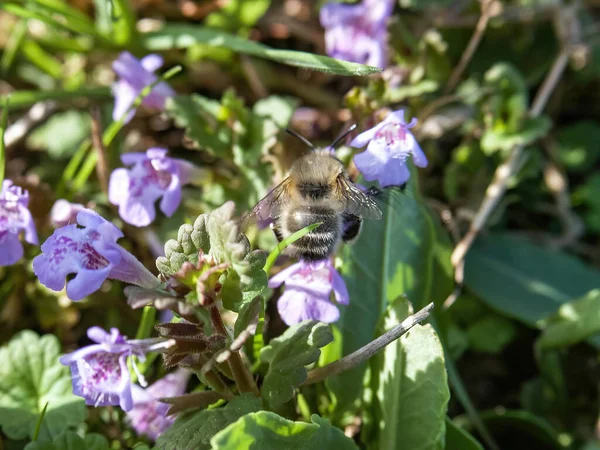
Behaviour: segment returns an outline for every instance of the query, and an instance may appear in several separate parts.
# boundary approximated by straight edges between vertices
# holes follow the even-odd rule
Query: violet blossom
[[[127,358],[134,355],[142,360],[149,351],[163,351],[171,342],[154,339],[140,340],[128,340],[115,328],[111,328],[110,334],[99,327],[90,327],[87,332],[88,337],[96,343],[60,357],[60,361],[63,365],[70,366],[72,376],[73,394],[85,398],[86,404],[95,406],[118,405],[125,411],[130,411],[134,405],[131,378],[127,364]],[[134,370],[138,370],[133,363]],[[138,372],[138,377],[142,376]],[[141,377],[141,382],[145,383]]]
[[[386,41],[387,31],[386,23],[392,12],[394,4],[393,0],[365,0],[356,4],[347,4],[331,2],[323,6],[320,11],[320,21],[325,30],[325,41],[327,54],[334,58],[373,66],[381,68],[385,68],[387,61]]]
[[[193,179],[200,176],[200,169],[184,160],[167,157],[167,150],[160,148],[150,148],[144,153],[126,153],[121,156],[122,162],[126,165],[133,166],[129,169],[120,168],[113,171],[110,177],[108,196],[111,203],[119,206],[119,215],[126,222],[132,225],[140,227],[149,225],[156,217],[155,203],[161,196],[160,209],[169,217],[175,212],[181,201],[181,186],[188,183]]]
[[[349,144],[353,147],[362,147],[368,144],[366,151],[354,156],[354,163],[367,181],[377,180],[382,187],[393,186],[399,186],[407,182],[410,176],[410,172],[405,162],[410,155],[415,165],[419,167],[426,167],[428,163],[427,158],[409,129],[415,126],[417,122],[414,118],[407,124],[404,119],[404,110],[399,110],[389,114],[384,120],[372,128],[360,134]]]
[[[20,232],[24,230],[24,239],[31,244],[38,245],[38,238],[34,222],[31,214],[28,209],[29,197],[29,192],[14,184],[11,180],[5,179],[2,183],[2,187],[0,191],[0,266],[6,266],[14,264],[23,257],[24,250],[19,237]]]
[[[42,284],[55,291],[63,290],[68,275],[75,274],[74,278],[67,282],[66,293],[71,300],[79,300],[98,290],[107,278],[119,280],[144,287],[153,288],[159,283],[158,279],[151,273],[130,253],[115,242],[124,235],[119,229],[90,209],[84,209],[77,214],[77,223],[64,226],[56,230],[41,246],[42,254],[35,257],[33,261],[33,271]]]
[[[141,387],[134,385],[132,389],[133,397],[133,408],[127,414],[132,426],[139,435],[145,435],[154,440],[171,426],[175,420],[175,416],[167,416],[170,405],[159,401],[158,399],[177,396],[184,394],[189,379],[191,374],[188,370],[183,369],[179,369],[168,374],[145,389]]]
[[[136,98],[146,86],[150,85],[156,81],[157,77],[153,72],[163,65],[163,60],[161,56],[154,54],[150,54],[139,60],[130,53],[125,51],[121,53],[117,59],[112,63],[113,69],[120,78],[113,86],[113,92],[115,99],[115,103],[113,111],[113,120],[120,120],[129,109]],[[143,100],[141,104],[160,110],[164,109],[167,98],[175,95],[175,91],[166,83],[160,81]],[[134,111],[130,111],[124,121],[128,122],[134,116]]]
[[[76,222],[77,215],[82,209],[86,209],[84,205],[70,202],[64,199],[59,199],[54,204],[50,212],[50,220],[53,226],[57,228]]]
[[[271,289],[277,287],[284,283],[286,288],[284,292],[277,302],[277,307],[282,320],[289,326],[305,320],[317,320],[322,322],[331,323],[339,319],[339,310],[330,300],[332,290],[336,302],[345,305],[349,304],[349,295],[343,279],[328,259],[314,262],[307,262],[301,261],[279,272],[269,280],[268,285]]]

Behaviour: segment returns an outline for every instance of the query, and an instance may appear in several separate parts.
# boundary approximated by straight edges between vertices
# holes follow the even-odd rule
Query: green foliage
[[[242,0],[234,0],[229,2],[223,7],[217,11],[213,12],[206,17],[205,24],[210,27],[223,29],[234,33],[253,26],[264,14],[271,4],[271,0],[257,0],[250,2]]]
[[[557,312],[543,321],[543,331],[536,344],[542,349],[546,349],[560,347],[564,347],[575,344],[586,339],[595,334],[600,333],[600,290],[596,289],[589,292],[581,298],[571,301],[560,306]]]
[[[156,443],[156,448],[162,450],[209,450],[211,446],[210,442],[212,437],[225,428],[247,414],[261,410],[261,400],[250,394],[245,394],[234,399],[223,407],[185,414],[177,418],[172,427],[159,437]]]
[[[259,448],[263,450],[295,449],[300,450],[326,449],[353,450],[358,448],[350,438],[346,437],[341,430],[331,426],[329,422],[315,414],[311,416],[311,423],[291,421],[266,410],[246,415],[217,434],[211,440],[212,448],[216,450],[248,450],[252,448]]]
[[[559,128],[556,133],[556,137],[558,141],[558,156],[567,169],[567,170],[579,173],[594,168],[600,159],[600,127],[596,122],[584,120]]]
[[[76,149],[90,134],[91,129],[89,115],[75,110],[70,110],[62,113],[55,114],[42,126],[37,129],[28,136],[28,145],[39,150],[47,150],[50,155],[56,159],[63,159],[72,155]]]
[[[374,398],[371,411],[377,431],[369,441],[371,449],[396,449],[399,441],[407,448],[418,450],[444,449],[445,423],[447,404],[450,397],[444,360],[444,351],[437,335],[430,325],[416,325],[410,332],[388,346],[371,360],[371,385]],[[382,334],[404,320],[410,314],[410,305],[406,299],[400,298],[388,307],[384,315],[378,331]]]
[[[415,176],[412,176],[404,193],[393,193],[384,208],[383,219],[376,221],[365,220],[361,234],[356,243],[343,249],[343,262],[342,273],[350,293],[350,304],[342,309],[342,315],[338,325],[342,332],[342,354],[346,355],[366,344],[373,339],[379,318],[389,303],[400,295],[406,295],[417,310],[430,302],[444,300],[432,297],[434,283],[444,283],[444,274],[440,272],[437,280],[432,279],[438,253],[434,249],[436,242],[436,228],[429,212],[417,198]],[[347,410],[361,395],[365,368],[364,364],[326,381],[336,400],[338,413]]]
[[[275,408],[292,399],[294,388],[306,381],[307,373],[304,367],[317,361],[321,353],[319,349],[332,341],[333,337],[328,325],[324,323],[313,321],[304,321],[287,329],[282,335],[271,340],[260,352],[260,361],[270,364],[261,389],[262,396],[271,407]]]
[[[68,431],[57,436],[52,441],[37,441],[29,443],[24,450],[107,450],[110,448],[107,440],[104,436],[95,433],[89,434],[82,438],[79,435],[72,431]]]
[[[85,420],[87,411],[83,399],[72,394],[71,378],[67,367],[60,364],[58,359],[60,355],[60,345],[58,339],[52,335],[39,336],[34,332],[26,330],[14,336],[8,344],[0,349],[0,424],[4,433],[12,439],[32,438],[40,415],[47,402],[48,406],[38,435],[40,440],[51,439],[66,431],[70,427],[77,426]]]
[[[476,351],[491,353],[499,353],[515,338],[517,333],[516,326],[510,320],[498,315],[488,315],[470,324],[467,330],[467,336],[470,348]]]
[[[556,311],[558,307],[574,298],[580,297],[600,284],[600,272],[590,268],[574,257],[558,251],[554,251],[534,245],[527,240],[506,234],[498,234],[479,238],[466,256],[465,284],[479,296],[489,306],[530,326],[537,326],[538,322]],[[594,337],[594,344],[600,344],[600,340]]]
[[[483,446],[471,435],[464,429],[456,425],[453,421],[446,417],[446,424],[445,447],[446,450],[483,450]]]
[[[338,60],[324,56],[292,50],[284,50],[274,49],[260,43],[244,39],[240,37],[217,30],[184,24],[176,24],[172,23],[164,26],[159,30],[143,34],[141,38],[143,47],[149,51],[161,51],[179,48],[187,48],[196,44],[225,48],[238,52],[298,67],[320,71],[332,74],[345,76],[356,75],[366,75],[380,71],[380,69],[355,63]]]
[[[250,245],[246,236],[240,233],[238,223],[234,218],[235,206],[231,201],[209,214],[201,214],[192,225],[187,224],[180,227],[177,240],[169,240],[165,245],[165,256],[157,258],[156,264],[160,272],[168,276],[176,273],[185,261],[198,265],[198,255],[200,251],[214,258],[217,263],[227,263],[231,266],[226,272],[222,281],[227,297],[223,299],[236,312],[243,302],[252,300],[266,288],[266,275],[263,270],[265,262],[265,254],[259,251],[250,252]]]

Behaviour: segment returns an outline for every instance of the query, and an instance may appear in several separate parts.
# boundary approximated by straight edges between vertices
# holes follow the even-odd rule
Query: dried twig
[[[412,327],[426,319],[433,310],[434,304],[430,303],[419,311],[405,319],[404,321],[373,341],[341,359],[320,368],[315,369],[309,372],[306,380],[303,385],[313,384],[321,381],[330,376],[336,375],[340,373],[353,368],[363,363],[386,346],[408,332]]]
[[[26,136],[29,132],[52,114],[57,108],[56,102],[50,101],[43,101],[34,104],[27,112],[26,114],[15,122],[9,127],[7,129],[4,136],[6,149],[13,146]]]
[[[481,15],[476,25],[472,36],[459,62],[453,71],[445,88],[444,93],[447,94],[454,90],[468,64],[471,60],[481,41],[486,30],[490,18],[499,6],[496,0],[482,0],[481,11]]]

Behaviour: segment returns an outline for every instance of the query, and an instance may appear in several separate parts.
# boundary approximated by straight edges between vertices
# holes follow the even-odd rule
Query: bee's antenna
[[[330,146],[332,149],[336,148],[337,144],[350,134],[350,133],[356,129],[357,125],[358,124],[353,124],[344,132],[338,136]]]
[[[289,134],[299,139],[309,147],[309,148],[314,149],[315,149],[314,145],[307,139],[303,136],[290,129],[286,128],[285,131]]]

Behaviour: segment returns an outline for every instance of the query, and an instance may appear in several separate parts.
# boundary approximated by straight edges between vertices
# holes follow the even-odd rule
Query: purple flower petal
[[[75,274],[74,278],[67,283],[67,295],[74,300],[78,300],[96,291],[107,278],[117,278],[123,281],[147,287],[154,287],[159,282],[135,257],[115,243],[122,236],[122,232],[112,224],[91,210],[83,209],[77,215],[77,220],[82,229],[73,224],[57,229],[41,247],[43,253],[33,259],[33,269],[40,282],[49,288],[58,291],[64,287],[68,275]]]
[[[296,324],[305,320],[315,320],[328,323],[336,322],[339,318],[339,312],[338,308],[326,299],[321,299],[309,296],[305,291],[292,289],[285,292],[280,298],[277,303],[278,311],[283,321],[289,326]]]
[[[19,239],[18,234],[7,231],[0,231],[0,266],[7,266],[15,264],[22,258],[24,253],[23,246]]]
[[[148,72],[154,72],[162,66],[164,62],[163,58],[159,55],[155,54],[149,54],[141,59],[140,62],[141,66]]]
[[[15,186],[11,180],[6,179],[2,183],[2,188],[0,191],[0,266],[11,265],[15,263],[21,259],[23,255],[23,247],[19,239],[20,232],[23,231],[25,240],[30,243],[36,245],[38,244],[38,238],[33,219],[28,209],[29,197],[29,193],[18,186]]]
[[[118,121],[124,118],[124,123],[128,123],[132,119],[135,114],[135,110],[129,111],[130,108],[133,104],[139,92],[134,89],[125,81],[121,80],[114,84],[112,88],[112,92],[115,99],[115,103],[112,114],[113,121]],[[123,116],[128,112],[127,116]]]
[[[79,211],[85,208],[83,205],[79,204],[72,203],[68,201],[63,199],[58,199],[54,204],[51,210],[50,214],[50,218],[51,222],[55,228],[58,228],[76,222],[76,217]]]

